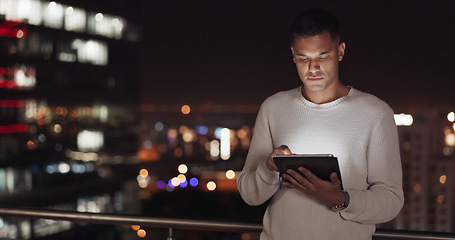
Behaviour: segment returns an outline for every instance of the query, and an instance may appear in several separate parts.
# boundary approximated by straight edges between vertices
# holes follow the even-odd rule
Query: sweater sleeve
[[[402,170],[399,147],[397,128],[393,118],[393,113],[390,109],[374,127],[371,136],[369,146],[367,150],[368,177],[367,178],[369,188],[365,190],[347,190],[350,196],[350,203],[347,209],[340,213],[342,217],[348,220],[368,224],[374,224],[386,222],[391,220],[398,214],[402,207],[404,202],[404,196],[402,188]]]
[[[259,110],[249,151],[245,163],[244,167],[237,180],[237,185],[241,196],[246,203],[250,205],[259,205],[267,201],[279,188],[279,172],[270,171],[266,166],[266,161],[268,157],[273,150],[273,143],[267,117],[266,110],[263,104]]]

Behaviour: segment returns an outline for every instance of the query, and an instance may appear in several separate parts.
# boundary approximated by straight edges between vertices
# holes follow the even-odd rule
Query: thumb
[[[332,172],[334,173],[331,173],[330,178],[331,182],[335,184],[339,185],[341,184],[339,180],[336,172]]]

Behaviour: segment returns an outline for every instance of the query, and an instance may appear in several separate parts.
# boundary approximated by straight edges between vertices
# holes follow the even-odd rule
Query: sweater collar
[[[334,100],[334,101],[326,103],[321,104],[317,104],[312,102],[308,100],[302,95],[301,90],[301,88],[304,86],[301,86],[294,89],[297,94],[299,99],[302,104],[310,108],[319,109],[325,109],[333,107],[341,103],[347,98],[353,95],[353,93],[354,95],[356,90],[353,87],[349,86],[348,85],[349,91],[347,95]]]

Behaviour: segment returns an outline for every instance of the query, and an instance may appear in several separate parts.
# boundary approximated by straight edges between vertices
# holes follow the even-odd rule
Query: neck
[[[305,88],[305,86],[302,87],[302,94],[307,100],[316,104],[322,104],[331,102],[335,100],[344,96],[348,95],[350,88],[340,83],[332,89],[326,89],[322,91],[316,92],[310,90]]]

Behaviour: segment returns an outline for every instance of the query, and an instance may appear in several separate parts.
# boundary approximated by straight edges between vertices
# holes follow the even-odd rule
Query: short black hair
[[[327,30],[330,34],[332,41],[340,40],[340,28],[338,20],[329,12],[321,9],[313,8],[304,11],[297,15],[293,22],[291,26],[290,41],[293,46],[296,37],[308,37],[317,35]]]

